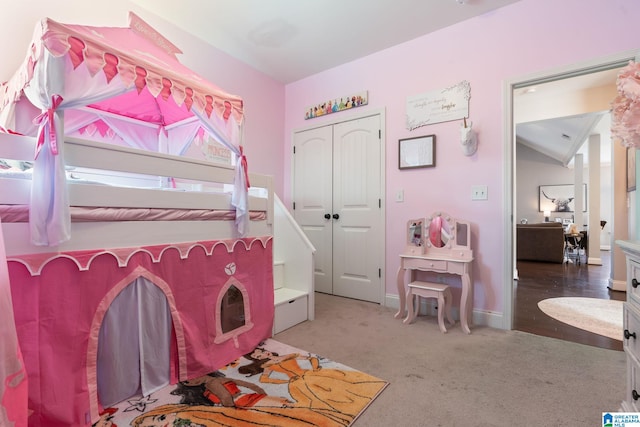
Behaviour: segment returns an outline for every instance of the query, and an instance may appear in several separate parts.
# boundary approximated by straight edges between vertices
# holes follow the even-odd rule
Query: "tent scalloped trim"
[[[117,248],[105,250],[76,251],[40,254],[31,254],[7,257],[7,261],[17,262],[23,264],[32,276],[39,276],[46,265],[59,258],[66,258],[74,262],[80,271],[88,271],[94,259],[107,253],[116,259],[120,268],[126,267],[133,256],[140,252],[147,253],[150,257],[153,263],[159,263],[163,255],[170,250],[177,250],[181,259],[186,259],[194,248],[201,248],[207,256],[212,256],[215,248],[219,245],[224,245],[229,253],[232,253],[237,245],[244,245],[245,250],[250,250],[254,244],[259,243],[264,249],[273,236],[264,236],[252,238],[229,240],[222,240],[171,244],[126,248]]]

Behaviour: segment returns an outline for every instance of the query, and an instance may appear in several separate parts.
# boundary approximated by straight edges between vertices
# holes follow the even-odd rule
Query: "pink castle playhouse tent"
[[[0,159],[13,154],[10,145],[20,137],[32,142],[35,151],[29,185],[25,187],[22,180],[0,177],[0,206],[9,210],[0,213],[0,425],[61,426],[92,425],[102,410],[136,392],[147,393],[167,384],[206,374],[246,353],[271,334],[273,321],[272,235],[264,217],[251,217],[248,173],[242,147],[243,100],[223,91],[177,62],[178,49],[138,17],[130,13],[129,28],[108,28],[61,24],[46,18],[38,24],[25,61],[12,78],[0,88]],[[233,192],[221,209],[207,200],[217,195],[192,194],[207,209],[216,208],[232,226],[221,228],[218,219],[178,221],[150,229],[153,219],[139,220],[106,219],[78,225],[73,218],[75,206],[70,202],[69,163],[81,160],[90,165],[100,160],[102,154],[82,154],[97,147],[106,154],[105,145],[77,143],[73,152],[67,144],[68,136],[86,137],[90,129],[109,136],[121,147],[116,154],[134,156],[142,172],[166,170],[165,177],[187,176],[196,169],[206,175],[217,168],[204,162],[179,160],[190,144],[204,132],[235,154],[238,164],[229,167]],[[188,195],[154,189],[149,204],[171,199],[162,207],[183,208]],[[9,214],[19,206],[7,200],[28,187],[28,219],[15,219]],[[120,209],[124,199],[131,199],[131,188],[120,189],[96,186],[88,193],[123,191],[112,207]],[[183,227],[201,227],[187,236],[177,232]],[[124,247],[113,246],[121,226]],[[118,171],[118,161],[109,166]]]

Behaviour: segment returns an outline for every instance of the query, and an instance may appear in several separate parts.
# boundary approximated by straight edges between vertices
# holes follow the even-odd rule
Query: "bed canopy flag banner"
[[[232,203],[236,211],[236,226],[239,237],[244,236],[248,226],[248,179],[247,162],[242,149],[243,102],[240,97],[225,92],[180,63],[175,55],[181,51],[140,18],[129,12],[129,27],[124,28],[87,26],[62,24],[46,18],[38,23],[26,58],[20,68],[9,81],[0,85],[0,127],[8,131],[38,137],[38,149],[35,153],[30,208],[31,243],[41,246],[55,246],[70,239],[70,218],[62,140],[65,134],[99,121],[105,123],[133,147],[156,151],[161,147],[180,146],[168,154],[180,154],[184,149],[184,133],[195,135],[201,127],[232,151],[238,158]]]

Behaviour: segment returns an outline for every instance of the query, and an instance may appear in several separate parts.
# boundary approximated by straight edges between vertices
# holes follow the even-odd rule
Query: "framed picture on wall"
[[[626,152],[627,156],[627,174],[626,172],[627,178],[627,192],[630,192],[636,190],[636,147],[629,147]]]
[[[435,135],[428,135],[424,136],[402,139],[399,140],[399,169],[406,169],[430,167],[435,167]]]
[[[542,212],[546,211],[553,212],[574,212],[575,203],[574,188],[575,187],[572,183],[567,185],[551,185],[539,186],[539,211]],[[586,212],[587,200],[587,188],[586,184],[583,184],[583,212]]]

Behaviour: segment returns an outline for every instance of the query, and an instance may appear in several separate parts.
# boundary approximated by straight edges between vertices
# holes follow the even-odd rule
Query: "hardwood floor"
[[[607,288],[610,271],[610,257],[608,252],[603,252],[602,260],[603,266],[568,263],[559,264],[553,263],[518,261],[517,265],[519,278],[515,292],[514,313],[514,329],[535,334],[609,349],[622,350],[622,341],[615,340],[579,329],[558,321],[548,316],[539,309],[537,303],[544,299],[554,297],[586,297],[619,300],[626,300],[626,292],[612,291]]]

